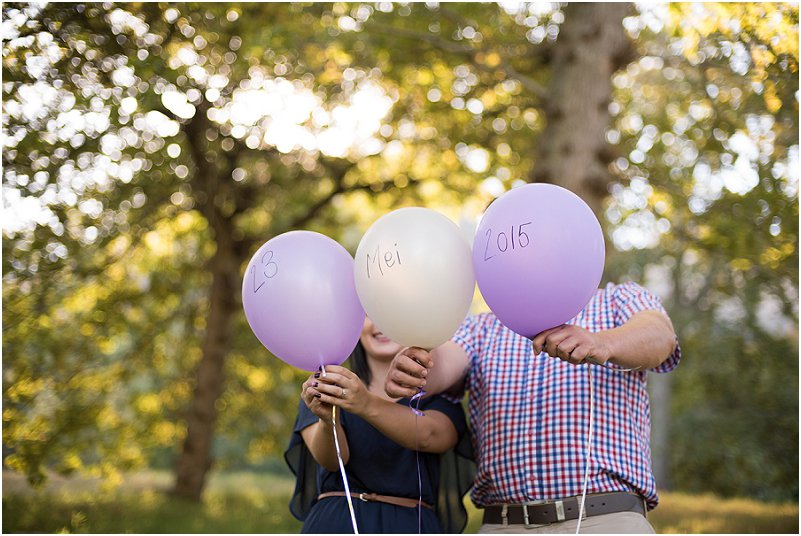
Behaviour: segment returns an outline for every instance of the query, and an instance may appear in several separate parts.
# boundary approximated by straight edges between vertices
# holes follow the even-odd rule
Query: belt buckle
[[[369,502],[369,499],[365,498],[365,494],[366,495],[363,491],[362,493],[359,493],[358,497],[361,501],[365,502]]]

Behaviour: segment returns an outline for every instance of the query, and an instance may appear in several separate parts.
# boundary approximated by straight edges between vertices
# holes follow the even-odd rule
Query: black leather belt
[[[483,524],[520,525],[544,525],[567,520],[578,519],[581,497],[577,496],[542,503],[495,505],[484,508]],[[644,500],[641,496],[635,494],[623,492],[586,495],[584,508],[586,517],[629,511],[637,512],[644,515],[646,511]]]

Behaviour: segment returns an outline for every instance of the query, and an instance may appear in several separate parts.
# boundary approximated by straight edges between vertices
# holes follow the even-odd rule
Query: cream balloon
[[[365,311],[379,329],[388,337],[405,346],[415,346],[430,349],[440,345],[451,337],[467,314],[474,293],[475,283],[470,247],[457,226],[444,215],[429,209],[418,207],[409,207],[395,210],[386,214],[373,223],[363,237],[356,251],[354,271],[356,290]]]

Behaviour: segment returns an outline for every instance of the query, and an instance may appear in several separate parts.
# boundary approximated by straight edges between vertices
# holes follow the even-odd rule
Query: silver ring
[[[342,391],[340,397],[343,398],[345,398],[347,394],[347,393],[346,389],[342,388],[341,387]]]

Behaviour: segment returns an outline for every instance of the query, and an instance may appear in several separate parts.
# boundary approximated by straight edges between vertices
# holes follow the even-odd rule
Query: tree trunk
[[[608,186],[611,180],[608,165],[613,153],[606,140],[606,133],[610,119],[608,107],[612,97],[612,77],[616,71],[634,59],[632,45],[625,33],[621,20],[631,12],[631,5],[623,3],[569,3],[565,8],[565,21],[561,27],[557,45],[553,47],[551,65],[552,73],[545,102],[546,126],[539,139],[537,160],[531,178],[532,182],[546,182],[563,186],[580,196],[603,222],[603,203],[608,194]],[[651,375],[649,379],[652,402],[652,457],[655,476],[661,488],[669,486],[669,436],[671,375]]]
[[[229,220],[215,226],[217,248],[209,264],[213,276],[209,297],[209,311],[201,358],[196,370],[196,383],[187,417],[187,432],[182,451],[175,465],[175,483],[172,493],[193,500],[200,500],[205,484],[206,476],[212,465],[212,449],[215,423],[217,416],[216,403],[223,391],[224,384],[223,369],[225,358],[229,349],[232,332],[232,319],[236,311],[235,296],[238,290],[239,263],[231,236],[232,226]],[[225,227],[231,227],[225,232],[220,231]]]
[[[213,278],[209,291],[208,314],[201,358],[196,370],[194,391],[186,418],[187,434],[181,451],[174,467],[175,481],[172,494],[197,501],[201,499],[207,475],[213,464],[212,451],[215,425],[217,417],[216,403],[224,389],[224,364],[232,338],[232,320],[236,312],[239,287],[239,269],[242,263],[243,250],[234,239],[234,213],[243,207],[237,206],[233,212],[225,208],[227,203],[241,204],[235,195],[230,177],[235,165],[235,155],[216,152],[206,152],[205,132],[208,127],[205,107],[201,106],[193,119],[184,127],[195,164],[195,172],[192,182],[198,205],[213,231],[216,249],[207,266]]]
[[[610,152],[605,135],[610,120],[608,108],[612,92],[611,78],[615,71],[628,61],[632,47],[622,25],[622,19],[631,11],[631,5],[622,3],[568,3],[564,10],[565,16],[552,57],[552,73],[545,102],[546,126],[539,139],[539,149],[531,182],[546,182],[563,186],[580,196],[600,218],[603,200],[608,194],[607,186],[612,178],[607,169]]]
[[[648,380],[648,389],[651,405],[651,448],[652,468],[658,489],[670,489],[671,485],[670,477],[671,473],[669,459],[669,435],[671,386],[673,374],[650,374]]]

